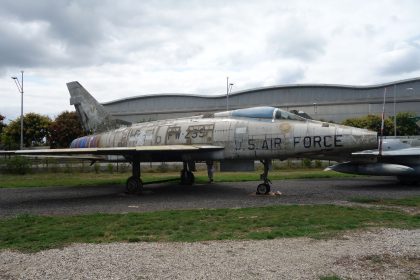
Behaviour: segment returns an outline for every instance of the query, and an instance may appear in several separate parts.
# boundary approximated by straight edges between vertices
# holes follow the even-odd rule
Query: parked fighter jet
[[[353,153],[351,157],[351,161],[336,164],[327,168],[326,170],[333,170],[338,172],[347,173],[368,175],[387,176],[396,176],[400,182],[405,184],[418,183],[420,182],[420,137],[394,137],[383,139],[382,150],[378,149],[374,150],[369,150]]]
[[[185,118],[155,121],[128,125],[115,119],[77,82],[71,82],[67,84],[71,97],[71,102],[75,107],[83,123],[84,128],[94,134],[75,139],[71,144],[69,149],[60,149],[7,152],[20,155],[91,155],[96,159],[106,155],[119,155],[132,164],[132,175],[127,181],[126,186],[128,193],[141,192],[143,186],[140,176],[140,162],[183,162],[183,169],[181,173],[181,183],[193,184],[194,180],[193,167],[195,162],[204,161],[211,166],[213,161],[234,160],[260,160],[264,166],[264,171],[260,178],[264,181],[256,187],[258,195],[270,192],[270,182],[268,178],[269,165],[272,159],[286,159],[299,157],[333,159],[361,150],[375,147],[377,143],[377,134],[367,130],[306,119],[278,108],[270,107],[258,107],[234,110]]]

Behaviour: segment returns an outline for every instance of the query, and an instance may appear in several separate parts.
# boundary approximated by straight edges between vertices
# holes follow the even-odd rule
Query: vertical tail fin
[[[71,96],[70,101],[70,105],[74,105],[77,112],[82,123],[82,126],[87,133],[97,133],[116,128],[119,123],[116,119],[109,114],[101,104],[92,96],[89,93],[78,81],[66,83]]]

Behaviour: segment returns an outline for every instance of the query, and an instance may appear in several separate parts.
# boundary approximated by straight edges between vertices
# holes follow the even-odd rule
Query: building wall
[[[316,119],[339,122],[351,117],[357,117],[369,114],[381,114],[383,101],[384,89],[387,88],[386,101],[386,115],[394,115],[394,94],[396,112],[413,112],[420,116],[420,78],[405,80],[384,84],[365,86],[326,85],[320,84],[278,86],[253,89],[232,93],[229,97],[229,109],[234,109],[258,106],[272,106],[290,110],[302,110]],[[160,119],[176,118],[181,117],[226,110],[227,105],[226,95],[212,96],[204,96],[181,94],[163,94],[134,97],[103,103],[106,109],[117,118],[132,122],[141,122]]]

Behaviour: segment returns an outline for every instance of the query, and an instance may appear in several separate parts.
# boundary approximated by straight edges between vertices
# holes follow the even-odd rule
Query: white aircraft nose
[[[344,127],[341,132],[339,127],[337,130],[337,134],[342,134],[343,138],[347,139],[348,142],[351,149],[355,150],[363,150],[377,148],[377,134],[376,132],[365,129],[356,128],[352,127]]]

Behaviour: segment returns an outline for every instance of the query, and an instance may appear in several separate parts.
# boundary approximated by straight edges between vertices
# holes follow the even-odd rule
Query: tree
[[[343,122],[344,125],[352,126],[354,127],[363,128],[378,132],[379,135],[380,133],[382,120],[380,115],[368,115],[363,117],[355,118],[351,118],[344,121]],[[384,135],[389,135],[390,132],[393,131],[393,125],[392,120],[386,119],[384,123]]]
[[[1,134],[4,127],[6,127],[6,123],[5,125],[3,122],[5,118],[6,117],[0,114],[0,134]]]
[[[1,150],[3,147],[2,138],[2,134],[4,129],[7,125],[3,122],[5,118],[6,117],[0,114],[0,146]]]
[[[51,120],[49,117],[34,113],[28,113],[24,115],[23,121],[24,137],[23,136],[24,143],[24,147],[28,147],[35,146],[45,145],[48,135],[48,130]],[[20,116],[18,118],[12,121],[8,126],[3,129],[2,141],[5,146],[10,149],[15,149],[19,148],[20,144],[20,135],[21,131],[20,124]]]
[[[403,112],[397,113],[397,135],[400,136],[416,135],[418,128],[416,124],[416,119],[415,114],[411,113]],[[363,117],[355,118],[351,118],[344,121],[343,122],[344,125],[352,126],[360,128],[364,128],[380,133],[381,125],[382,120],[380,115],[368,115]],[[384,136],[394,135],[394,117],[389,117],[385,119],[384,126]]]
[[[53,122],[49,125],[49,136],[48,141],[52,148],[64,148],[69,146],[72,140],[76,138],[84,135],[84,132],[81,126],[79,118],[76,112],[71,112],[65,111],[58,115]]]
[[[417,119],[415,114],[410,112],[401,112],[397,114],[397,120],[396,118],[397,126],[397,135],[406,136],[413,135],[417,135],[418,133],[419,128],[416,123]],[[392,120],[393,122],[393,117]]]

